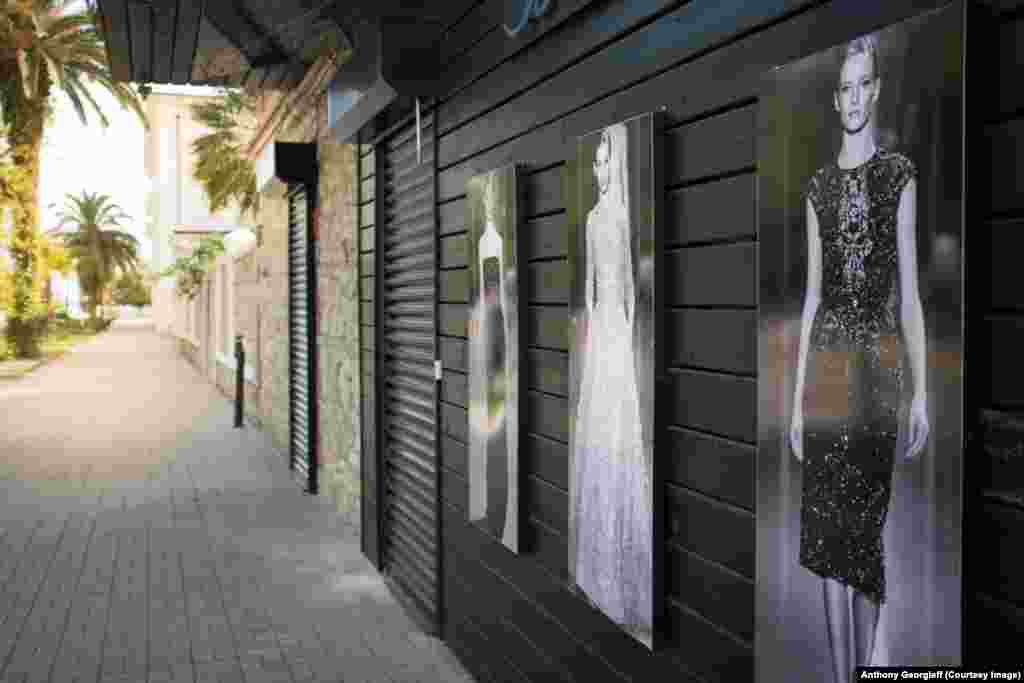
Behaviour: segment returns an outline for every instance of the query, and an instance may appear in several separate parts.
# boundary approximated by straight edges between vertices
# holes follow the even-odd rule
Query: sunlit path
[[[306,496],[291,479],[284,459],[259,431],[232,429],[232,405],[177,354],[175,340],[157,335],[145,321],[124,321],[66,356],[20,380],[0,383],[0,681],[132,681],[457,681],[470,680],[442,644],[417,632],[359,551],[359,541],[336,518],[329,500]]]

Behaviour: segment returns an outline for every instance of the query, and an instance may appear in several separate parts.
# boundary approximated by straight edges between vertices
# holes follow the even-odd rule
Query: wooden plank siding
[[[1024,168],[1024,96],[1019,85],[1024,75],[1024,4],[1018,0],[1005,0],[989,3],[996,14],[993,29],[973,38],[979,66],[975,73],[994,73],[995,80],[978,76],[968,80],[968,97],[974,104],[973,115],[985,124],[979,136],[968,138],[968,150],[974,149],[968,188],[979,188],[973,228],[968,234],[969,263],[977,279],[969,290],[969,305],[978,311],[968,321],[969,352],[965,377],[972,378],[968,420],[975,420],[980,409],[988,414],[1019,413],[1024,409],[1024,364],[1020,359],[1020,346],[1024,341],[1024,293],[1019,286],[1018,267],[1010,255],[1022,242],[1018,230],[1024,226],[1024,182],[1019,177]],[[1011,456],[987,447],[985,430],[980,428],[965,453],[966,489],[966,516],[964,525],[965,621],[965,654],[970,662],[1008,664],[1020,659],[1018,651],[1019,634],[1024,632],[1024,575],[1020,550],[1024,540],[1024,434],[1019,435]]]
[[[559,3],[517,41],[504,36],[500,1],[482,0],[445,33],[439,104],[424,116],[425,133],[438,138],[429,160],[437,170],[437,349],[444,368],[440,389],[439,434],[444,639],[480,680],[669,680],[752,681],[754,677],[755,499],[757,408],[757,96],[767,70],[946,4],[945,0],[806,1],[652,0]],[[574,154],[577,136],[655,109],[664,114],[664,270],[658,282],[666,296],[662,339],[669,377],[658,398],[667,405],[657,466],[665,474],[663,539],[666,567],[664,647],[651,654],[568,589],[568,239],[562,163]],[[520,461],[522,480],[521,554],[515,555],[467,520],[467,245],[465,183],[469,177],[509,163],[524,164],[525,205],[522,229],[522,330],[525,353]],[[1013,279],[1024,211],[1024,96],[1017,86],[1024,74],[1024,2],[1001,1],[992,46],[997,84],[982,93],[985,127],[967,133],[974,158],[992,177],[974,194],[984,206],[984,233],[971,247],[984,283],[984,304],[971,321],[972,361],[984,378],[984,401],[967,404],[969,411],[1023,409],[1024,295]],[[1024,626],[1024,573],[1012,550],[1024,543],[1024,508],[991,495],[969,507],[965,533],[973,534],[965,617],[970,629],[1015,634]],[[373,359],[374,283],[374,156],[391,149],[362,147],[359,190],[364,348]],[[1002,662],[1014,651],[1006,637],[967,640],[967,662]],[[400,119],[393,112],[377,121],[378,130]]]

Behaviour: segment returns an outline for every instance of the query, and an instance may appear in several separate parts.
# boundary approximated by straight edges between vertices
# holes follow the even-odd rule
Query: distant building
[[[227,232],[239,224],[238,210],[232,208],[211,214],[202,186],[192,177],[193,160],[192,143],[208,131],[192,118],[191,105],[210,100],[210,95],[200,94],[181,95],[163,92],[157,87],[145,102],[150,129],[145,133],[145,166],[149,187],[147,199],[147,232],[152,242],[151,269],[158,273],[172,265],[177,257],[188,252],[176,253],[175,230]],[[156,330],[188,338],[188,317],[181,301],[177,301],[174,292],[175,278],[166,277],[157,281],[152,290],[152,314]]]

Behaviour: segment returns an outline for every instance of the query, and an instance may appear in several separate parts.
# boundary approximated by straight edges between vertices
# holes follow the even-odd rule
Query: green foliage
[[[87,109],[93,111],[105,127],[110,124],[88,87],[95,84],[110,92],[122,107],[133,110],[148,128],[137,92],[128,85],[114,81],[107,62],[107,54],[98,29],[94,2],[89,2],[83,11],[71,11],[72,2],[65,0],[4,0],[0,5],[0,116],[10,164],[0,171],[0,204],[13,208],[13,233],[10,239],[10,250],[15,262],[15,270],[10,279],[8,341],[18,355],[36,355],[39,351],[39,339],[31,339],[39,328],[38,319],[45,311],[40,301],[46,275],[45,258],[40,258],[38,215],[39,164],[44,128],[53,119],[49,99],[53,91],[63,92],[83,123],[88,123]]]
[[[87,306],[91,317],[95,317],[95,307],[104,303],[103,296],[106,288],[112,282],[116,271],[135,272],[138,266],[138,241],[133,235],[117,229],[122,221],[130,218],[118,205],[111,202],[108,195],[83,193],[79,196],[67,195],[67,208],[60,213],[61,225],[72,224],[76,226],[75,232],[63,234],[66,248],[76,260],[79,282],[87,298]]]
[[[206,275],[216,260],[225,250],[222,235],[211,235],[203,238],[189,256],[177,258],[173,265],[160,273],[160,277],[177,275],[176,286],[176,291],[178,295],[190,300],[194,299],[200,288]]]
[[[141,273],[136,271],[129,271],[121,274],[114,284],[111,298],[114,303],[121,305],[144,306],[151,304],[151,297],[150,288],[145,282]]]
[[[260,197],[257,187],[255,163],[246,157],[243,149],[253,131],[246,123],[255,119],[255,103],[253,98],[241,92],[226,90],[221,97],[191,106],[193,119],[213,131],[200,137],[191,144],[195,158],[193,176],[201,185],[206,194],[211,214],[226,208],[236,202],[242,213],[259,211]]]

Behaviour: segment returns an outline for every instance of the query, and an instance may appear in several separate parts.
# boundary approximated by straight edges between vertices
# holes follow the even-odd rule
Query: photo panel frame
[[[653,650],[661,619],[663,587],[662,488],[655,457],[660,405],[655,399],[664,376],[660,335],[662,305],[661,298],[663,190],[662,114],[655,112],[627,119],[578,137],[573,158],[567,160],[563,180],[569,222],[570,318],[568,574],[573,591],[639,642]]]
[[[756,680],[808,683],[848,676],[859,666],[958,666],[961,659],[964,281],[964,4],[955,2],[776,68],[765,77],[759,105],[758,156],[759,294],[756,627]]]
[[[468,336],[469,363],[468,394],[469,441],[468,449],[469,520],[480,527],[514,553],[520,551],[520,494],[519,453],[522,410],[519,371],[522,361],[519,284],[519,234],[522,217],[521,166],[512,164],[474,176],[467,180],[466,208],[469,270],[469,313]]]

